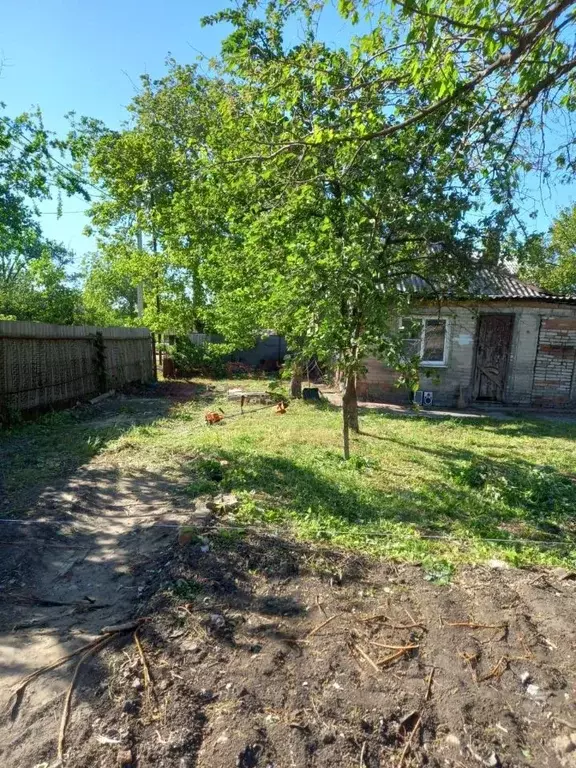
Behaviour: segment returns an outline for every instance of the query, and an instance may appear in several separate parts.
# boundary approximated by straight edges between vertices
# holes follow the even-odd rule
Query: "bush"
[[[176,376],[181,377],[200,375],[215,378],[224,378],[227,374],[226,359],[231,351],[230,345],[213,343],[208,343],[200,345],[194,344],[189,338],[183,337],[176,340],[175,344],[166,347],[166,352],[174,361]]]

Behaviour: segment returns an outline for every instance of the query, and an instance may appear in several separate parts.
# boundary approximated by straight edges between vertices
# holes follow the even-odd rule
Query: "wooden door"
[[[514,320],[514,314],[498,314],[490,315],[480,315],[478,322],[474,373],[473,378],[473,397],[478,400],[502,402],[504,398],[507,371],[512,339]]]

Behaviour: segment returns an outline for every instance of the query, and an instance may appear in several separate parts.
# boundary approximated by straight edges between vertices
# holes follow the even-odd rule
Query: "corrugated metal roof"
[[[576,296],[554,295],[540,288],[536,285],[522,281],[516,276],[504,269],[480,269],[471,281],[467,291],[458,288],[445,285],[435,284],[433,280],[426,280],[419,276],[414,275],[403,279],[399,285],[400,290],[407,292],[428,295],[434,295],[451,296],[460,298],[471,297],[482,299],[538,299],[546,301],[565,301],[572,302],[576,301]]]

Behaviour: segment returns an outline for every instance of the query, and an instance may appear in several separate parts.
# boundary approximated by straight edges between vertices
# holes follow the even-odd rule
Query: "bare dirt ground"
[[[53,483],[33,485],[5,495],[0,509],[19,509],[25,518],[58,521],[54,526],[4,524],[0,541],[0,757],[7,768],[55,766],[61,716],[78,657],[32,680],[19,696],[12,695],[14,685],[28,674],[93,640],[103,627],[139,619],[140,654],[131,631],[121,633],[83,662],[75,682],[64,743],[64,763],[71,766],[162,766],[168,768],[284,768],[461,766],[546,767],[576,766],[576,671],[575,667],[576,579],[564,570],[534,571],[485,566],[460,569],[448,585],[431,584],[419,566],[379,562],[255,530],[244,536],[219,526],[217,518],[196,513],[189,500],[153,472],[119,473],[103,456],[55,475]],[[171,405],[166,398],[132,398],[130,417],[121,412],[121,400],[105,403],[86,414],[93,423],[146,423]],[[184,546],[178,544],[178,523],[193,521],[203,534]]]

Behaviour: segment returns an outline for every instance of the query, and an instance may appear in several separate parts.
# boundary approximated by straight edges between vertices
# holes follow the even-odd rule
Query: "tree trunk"
[[[349,435],[350,429],[357,433],[359,432],[358,409],[356,387],[356,378],[355,374],[350,374],[347,379],[346,386],[342,399],[343,429],[344,457],[346,459],[350,458]]]
[[[159,317],[161,310],[161,302],[159,286],[160,282],[160,271],[156,269],[156,312]],[[158,243],[156,235],[153,230],[152,243],[152,248],[154,256],[157,256],[158,250]]]
[[[345,391],[342,399],[343,411],[346,415],[346,421],[350,429],[357,433],[359,432],[358,408],[356,386],[356,378],[355,374],[350,374],[347,379]]]
[[[292,374],[290,384],[290,391],[291,397],[296,398],[302,398],[302,392],[303,368],[300,363],[295,363],[292,369]]]
[[[348,416],[346,411],[343,407],[342,415],[343,413],[343,445],[344,459],[347,460],[350,458],[349,437],[349,431]]]

